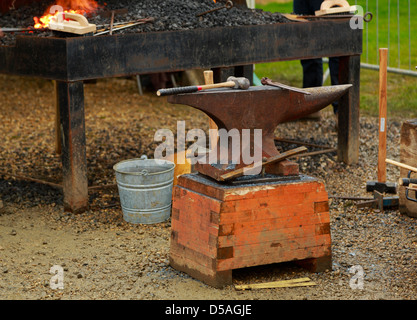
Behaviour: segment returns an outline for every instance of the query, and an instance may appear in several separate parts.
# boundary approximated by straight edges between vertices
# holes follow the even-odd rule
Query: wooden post
[[[380,48],[379,51],[380,60],[379,77],[379,137],[378,160],[378,182],[386,183],[386,162],[385,162],[387,151],[386,145],[386,141],[387,117],[387,63],[388,49],[384,48]]]
[[[359,133],[360,129],[359,122],[360,92],[360,55],[356,55],[352,56],[345,56],[340,58],[339,75],[339,80],[340,84],[352,84],[352,86],[347,94],[342,97],[339,102],[338,115],[338,160],[346,163],[347,164],[356,164],[359,160]]]
[[[57,81],[57,88],[60,118],[60,125],[62,129],[62,153],[61,153],[63,169],[64,210],[77,213],[82,212],[87,208],[88,202],[88,187],[86,155],[85,121],[84,110],[84,90],[82,81],[74,82],[65,82]]]
[[[209,129],[212,129],[209,133],[210,149],[212,150],[216,147],[218,139],[218,132],[212,130],[218,130],[218,128],[215,122],[210,118],[209,119]],[[205,84],[214,84],[213,71],[209,70],[206,70],[205,72],[204,70],[204,76]]]

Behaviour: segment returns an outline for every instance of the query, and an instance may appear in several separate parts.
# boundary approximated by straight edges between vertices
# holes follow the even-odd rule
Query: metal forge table
[[[65,210],[76,212],[83,212],[88,206],[88,183],[87,176],[83,81],[86,80],[163,72],[172,72],[193,69],[213,69],[215,82],[223,81],[230,73],[252,79],[252,64],[256,63],[336,56],[342,57],[340,67],[340,84],[353,84],[349,94],[340,100],[338,138],[338,159],[349,164],[358,162],[359,130],[359,93],[360,55],[362,51],[362,30],[349,28],[349,19],[338,18],[307,22],[294,22],[275,24],[188,30],[184,31],[156,32],[92,37],[44,38],[33,36],[18,36],[15,46],[0,46],[0,73],[45,78],[57,81],[57,86],[62,144],[63,184]]]

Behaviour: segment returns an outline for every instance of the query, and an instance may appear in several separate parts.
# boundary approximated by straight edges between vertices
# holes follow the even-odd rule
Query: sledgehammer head
[[[227,81],[231,81],[235,82],[235,86],[233,88],[237,89],[241,89],[245,90],[249,89],[250,85],[250,83],[249,79],[242,77],[237,77],[231,76],[227,78]]]
[[[366,185],[366,191],[368,192],[377,191],[381,193],[385,193],[396,194],[397,192],[397,183],[389,182],[381,183],[383,182],[372,181],[368,181]]]

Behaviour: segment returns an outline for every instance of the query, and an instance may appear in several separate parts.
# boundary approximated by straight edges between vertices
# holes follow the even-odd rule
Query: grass
[[[378,52],[381,47],[389,48],[389,66],[391,67],[414,70],[417,65],[417,56],[413,51],[409,52],[409,40],[411,44],[411,50],[417,47],[417,19],[413,19],[413,15],[417,10],[417,0],[410,0],[411,16],[408,20],[408,1],[401,1],[399,7],[399,21],[397,17],[397,1],[393,0],[355,1],[350,0],[351,4],[361,5],[365,12],[372,12],[373,18],[371,22],[365,23],[363,33],[363,53],[361,57],[361,62],[372,64],[378,64]],[[388,73],[388,117],[397,118],[410,118],[417,117],[417,78],[390,73]],[[255,65],[255,73],[260,77],[267,76],[274,80],[298,87],[302,87],[302,73],[300,61],[286,61]],[[361,115],[378,116],[378,83],[379,73],[373,70],[361,69]],[[272,2],[265,5],[257,5],[257,7],[266,11],[288,13],[292,12],[293,4],[291,0],[285,3]],[[398,33],[400,42],[398,51]],[[324,85],[330,85],[328,79]],[[411,34],[409,36],[409,25]],[[378,11],[376,5],[378,1]]]

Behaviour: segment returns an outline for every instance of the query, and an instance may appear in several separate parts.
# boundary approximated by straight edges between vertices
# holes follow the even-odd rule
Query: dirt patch
[[[264,299],[268,300],[327,299],[415,299],[416,281],[417,220],[400,214],[397,210],[357,209],[354,202],[334,200],[330,205],[333,262],[332,269],[321,273],[312,274],[290,263],[286,263],[235,270],[233,274],[234,284],[251,283],[307,277],[316,282],[316,286],[308,287],[237,291],[232,285],[222,289],[215,289],[169,267],[170,221],[152,225],[132,225],[123,220],[117,190],[111,189],[96,190],[90,194],[90,210],[80,215],[63,212],[61,193],[54,188],[13,178],[3,173],[0,177],[0,198],[4,204],[0,211],[0,299],[202,299]],[[85,85],[88,174],[89,185],[99,185],[115,183],[112,166],[119,161],[147,154],[151,158],[155,146],[153,135],[158,128],[176,129],[176,120],[185,120],[187,128],[201,128],[208,130],[207,118],[200,112],[188,107],[170,105],[150,91],[140,97],[134,79],[107,79]],[[50,81],[0,75],[0,114],[2,143],[0,147],[0,166],[2,171],[34,177],[57,183],[61,182],[61,165],[59,156],[55,154],[53,87]],[[301,172],[323,180],[330,195],[370,196],[365,191],[366,181],[376,180],[377,138],[377,119],[361,118],[360,164],[349,166],[338,162],[334,153],[298,159]],[[334,116],[326,108],[320,121],[307,120],[283,124],[277,130],[277,136],[318,144],[337,146]],[[388,127],[388,157],[399,160],[398,140],[402,119],[390,119]],[[51,289],[51,267],[56,265],[63,268],[64,289]],[[363,289],[352,289],[352,265],[363,269]],[[388,166],[388,181],[396,181],[399,176],[399,169]],[[277,148],[288,149],[295,146],[280,144]]]

